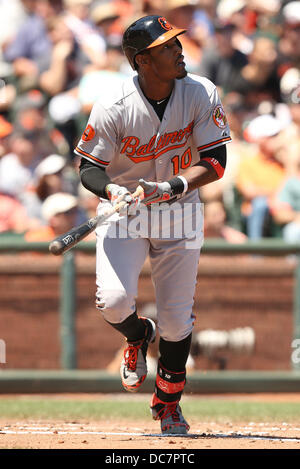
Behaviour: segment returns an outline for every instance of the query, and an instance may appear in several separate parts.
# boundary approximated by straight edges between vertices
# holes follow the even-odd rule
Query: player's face
[[[185,67],[184,57],[182,54],[182,48],[180,43],[176,37],[159,46],[149,49],[149,55],[151,60],[150,65],[153,71],[160,79],[165,80],[171,80],[175,78],[179,79],[184,78],[187,74]]]

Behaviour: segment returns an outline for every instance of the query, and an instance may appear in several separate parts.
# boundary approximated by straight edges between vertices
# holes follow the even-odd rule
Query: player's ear
[[[143,53],[137,54],[135,58],[135,61],[138,66],[138,67],[149,64],[150,60],[150,55],[148,53],[144,52]]]

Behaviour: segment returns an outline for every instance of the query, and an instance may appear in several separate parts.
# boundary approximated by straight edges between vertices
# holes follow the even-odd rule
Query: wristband
[[[184,185],[183,195],[184,194],[187,192],[188,188],[188,183],[185,177],[183,176],[178,176],[179,179],[181,179]]]
[[[187,190],[188,186],[187,182],[185,178],[181,176],[177,176],[172,179],[168,181],[167,181],[170,185],[171,187],[172,195],[177,195],[185,193]]]

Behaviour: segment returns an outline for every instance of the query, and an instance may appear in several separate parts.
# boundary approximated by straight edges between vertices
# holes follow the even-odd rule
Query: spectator
[[[243,158],[239,166],[236,181],[236,186],[242,197],[242,204],[241,208],[246,224],[246,233],[250,239],[259,239],[265,235],[265,224],[269,211],[269,205],[272,198],[282,183],[286,175],[286,162],[278,158],[278,155],[282,145],[279,135],[282,129],[282,125],[280,121],[271,115],[263,115],[254,119],[245,130],[245,137],[248,141],[257,142],[257,152],[252,156]]]
[[[31,220],[29,220],[25,209],[19,200],[11,195],[0,192],[0,232],[1,234],[6,232],[23,233],[32,225]]]
[[[226,111],[226,116],[231,130],[232,142],[227,147],[227,160],[226,169],[223,178],[208,185],[204,186],[200,189],[201,200],[205,203],[216,201],[223,203],[226,211],[227,223],[239,230],[243,230],[243,223],[240,212],[240,201],[235,186],[239,165],[244,158],[252,156],[256,148],[255,144],[245,141],[243,137],[243,123],[252,116],[246,108],[244,97],[237,93],[228,93],[222,102]]]
[[[292,120],[290,124],[282,133],[282,140],[285,146],[285,152],[291,155],[292,162],[291,169],[287,177],[282,186],[278,191],[271,206],[273,218],[282,228],[282,234],[285,241],[297,243],[300,239],[300,192],[299,188],[300,174],[300,113],[299,109],[300,95],[300,71],[294,68],[290,68],[283,76],[281,82],[281,88],[284,99],[288,105],[291,113]]]
[[[0,112],[7,111],[10,107],[16,95],[16,89],[14,85],[11,81],[14,81],[14,73],[12,64],[6,61],[3,55],[3,51],[8,44],[12,42],[25,21],[28,15],[26,8],[26,2],[19,0],[8,0],[0,2],[0,77],[6,81],[5,93],[1,88],[0,95]]]
[[[216,0],[201,0],[196,4],[196,8],[193,16],[192,31],[192,35],[197,41],[200,45],[202,49],[208,45],[210,41],[212,41],[214,34],[214,23],[216,16]]]
[[[45,63],[45,57],[49,56],[51,49],[51,44],[47,35],[45,25],[45,20],[60,11],[61,5],[61,0],[52,1],[48,0],[38,0],[31,3],[28,17],[11,43],[6,46],[4,50],[4,59],[13,64],[15,76],[22,79],[20,86],[24,90],[37,86],[39,74],[44,71]]]
[[[282,11],[283,18],[282,35],[280,39],[278,48],[279,54],[279,75],[281,76],[290,68],[294,67],[299,69],[300,65],[300,1],[293,1],[285,5]]]
[[[82,107],[82,111],[85,115],[89,115],[93,105],[98,99],[101,99],[102,104],[105,105],[107,98],[106,90],[110,87],[115,89],[119,88],[127,75],[121,72],[122,66],[124,62],[124,55],[121,48],[117,46],[108,45],[107,52],[107,64],[105,70],[96,70],[86,73],[80,81],[78,91],[78,96]]]
[[[13,132],[13,128],[12,124],[8,121],[1,115],[0,116],[0,161],[1,163],[1,159],[5,154],[9,153],[10,146],[9,145],[9,137],[12,133]]]
[[[234,25],[234,28],[231,41],[234,49],[238,50],[247,56],[251,52],[252,48],[252,39],[250,34],[249,36],[249,29],[248,20],[249,16],[251,1],[241,0],[220,0],[216,8],[216,18],[218,18],[221,23],[226,24],[230,24]]]
[[[255,37],[259,37],[261,34],[269,37],[277,37],[280,33],[280,29],[277,20],[282,4],[282,0],[265,0],[263,3],[259,0],[247,0],[244,11],[244,25],[243,23],[244,31],[248,38]]]
[[[248,56],[249,63],[242,68],[241,73],[240,82],[236,90],[246,97],[246,102],[251,108],[256,108],[261,101],[268,100],[276,102],[280,101],[280,79],[277,73],[277,55],[275,43],[270,39],[266,37],[260,37],[255,40],[253,46],[253,50]]]
[[[27,230],[25,234],[25,240],[30,242],[49,241],[66,232],[75,226],[78,206],[78,201],[76,197],[70,194],[61,192],[49,196],[43,203],[42,208],[42,212],[46,225],[33,229]]]
[[[290,174],[294,174],[298,173],[298,160],[300,152],[300,75],[300,69],[291,68],[286,71],[281,80],[280,84],[282,97],[290,113],[291,121],[286,129],[282,133],[282,139],[285,145],[285,149],[284,151],[290,155],[289,159],[291,162]]]
[[[222,23],[216,20],[215,25],[215,45],[209,46],[204,48],[201,62],[197,72],[200,75],[206,77],[216,84],[217,87],[221,88],[224,94],[234,91],[238,91],[241,84],[241,70],[248,62],[247,56],[245,54],[234,48],[232,42],[233,34],[236,28],[232,23]]]
[[[218,201],[212,201],[205,204],[205,212],[204,234],[205,238],[220,238],[225,240],[231,243],[241,243],[247,241],[247,236],[243,233],[230,226],[226,222],[226,212],[222,202]]]
[[[103,3],[97,4],[91,11],[90,17],[100,34],[104,39],[106,43],[110,43],[120,47],[122,38],[122,30],[119,25],[119,21],[121,17],[117,5],[113,1],[109,1]]]
[[[58,192],[70,192],[70,187],[64,177],[63,171],[67,163],[65,158],[59,155],[51,154],[39,163],[34,172],[32,185],[29,190],[25,191],[22,198],[24,206],[26,207],[27,213],[30,218],[35,219],[42,225],[45,221],[42,214],[42,204],[49,196]]]
[[[7,1],[2,1],[0,4],[0,47],[12,41],[17,34],[19,29],[23,24],[27,17],[29,13],[28,9],[26,7],[26,1],[16,0],[11,0]]]
[[[90,64],[89,59],[80,48],[74,38],[72,33],[66,24],[63,18],[59,16],[50,19],[47,23],[47,28],[52,46],[52,51],[48,59],[48,66],[45,72],[41,74],[39,84],[43,92],[50,96],[50,100],[48,106],[49,115],[55,126],[63,135],[70,149],[74,149],[74,141],[78,134],[77,120],[80,116],[81,107],[78,98],[78,85],[82,76],[85,72],[85,67]]]
[[[94,26],[89,16],[89,8],[92,3],[92,0],[64,0],[64,19],[65,23],[72,33],[76,43],[82,51],[88,58],[91,64],[98,66],[103,66],[105,62],[106,40]]]
[[[298,163],[297,174],[286,179],[275,197],[271,207],[274,220],[283,227],[282,234],[285,241],[293,243],[300,243],[300,153],[298,153]]]
[[[217,5],[216,10],[217,17],[223,22],[226,23],[230,22],[235,24],[239,24],[244,21],[239,17],[243,12],[247,4],[247,0],[220,0]]]
[[[168,9],[167,16],[170,23],[179,28],[187,29],[187,33],[179,38],[179,39],[182,44],[184,52],[185,60],[188,70],[192,73],[196,72],[201,59],[202,51],[199,35],[195,36],[193,27],[194,21],[194,17],[196,10],[196,3],[192,0],[168,0],[166,4]]]
[[[34,170],[38,163],[38,156],[35,151],[33,143],[31,139],[23,133],[19,132],[14,132],[10,139],[10,148],[11,152],[3,156],[0,160],[0,191],[17,197],[22,201],[22,197],[24,193],[32,184]]]
[[[45,64],[45,70],[40,77],[39,84],[42,90],[49,95],[53,96],[77,86],[79,77],[82,70],[82,63],[79,67],[80,52],[74,40],[72,33],[61,16],[57,16],[47,20],[47,26],[48,38],[50,45],[50,50],[48,54],[45,58],[47,64]]]
[[[46,107],[46,100],[44,96],[39,90],[35,89],[22,94],[17,97],[12,108],[12,113],[13,119],[16,123],[16,129],[30,136],[34,144],[35,150],[38,154],[40,159],[52,153],[60,153],[64,155],[70,154],[70,149],[62,134],[55,128],[48,115]]]

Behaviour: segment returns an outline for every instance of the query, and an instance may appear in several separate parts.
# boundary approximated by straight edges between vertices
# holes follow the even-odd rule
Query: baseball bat
[[[67,232],[60,236],[54,239],[49,245],[49,250],[52,254],[56,255],[60,255],[67,251],[76,245],[82,240],[88,236],[91,232],[95,230],[98,225],[102,223],[108,218],[115,213],[121,210],[125,206],[127,205],[127,201],[122,200],[114,206],[110,207],[101,214],[96,216],[89,219],[85,222],[78,226],[74,227]],[[137,189],[132,195],[133,198],[140,197],[143,193],[143,188],[139,185]]]

